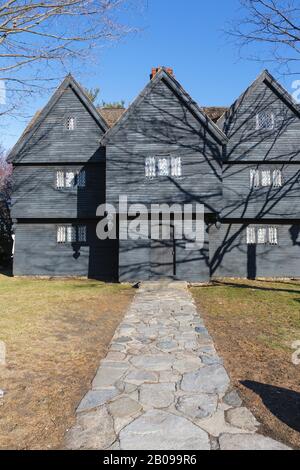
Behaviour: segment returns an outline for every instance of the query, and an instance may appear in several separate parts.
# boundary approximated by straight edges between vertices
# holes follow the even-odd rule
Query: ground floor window
[[[263,244],[278,245],[278,228],[273,226],[255,227],[251,226],[253,227],[247,227],[247,232],[246,236],[247,242],[248,245],[253,244],[259,244],[259,245]]]
[[[57,227],[57,243],[61,244],[64,243],[81,243],[86,242],[86,226],[84,225],[60,225],[58,226]]]

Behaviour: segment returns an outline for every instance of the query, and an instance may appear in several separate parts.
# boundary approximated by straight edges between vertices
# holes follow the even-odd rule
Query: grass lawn
[[[100,360],[105,356],[108,345],[134,294],[134,290],[128,286],[108,284],[89,280],[52,280],[11,278],[0,275],[0,340],[6,343],[6,367],[0,365],[0,388],[6,392],[4,398],[0,399],[0,449],[51,449],[60,447],[66,430],[74,423],[74,410],[89,387]]]
[[[233,382],[239,389],[242,398],[262,424],[262,432],[296,448],[300,448],[300,366],[293,365],[291,344],[300,339],[300,282],[292,281],[273,282],[265,281],[228,281],[214,283],[210,287],[192,287],[192,292],[199,308],[203,314],[206,325],[214,339],[217,350],[222,357]]]

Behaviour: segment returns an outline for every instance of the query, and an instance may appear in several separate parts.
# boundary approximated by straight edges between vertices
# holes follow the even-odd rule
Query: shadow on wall
[[[256,245],[252,244],[247,246],[247,275],[248,279],[253,280],[257,279],[256,278],[257,271],[256,262]]]
[[[300,120],[289,107],[284,105],[275,92],[271,92],[267,85],[253,92],[249,102],[249,96],[247,92],[242,97],[238,107],[234,106],[226,115],[226,120],[220,124],[230,140],[228,146],[227,156],[223,166],[223,189],[224,205],[220,219],[246,219],[249,224],[249,219],[260,220],[271,214],[273,220],[300,218],[298,201],[300,196],[299,185],[300,169],[295,166],[290,167],[291,163],[300,163],[300,157],[299,146],[286,146],[286,132],[295,128],[295,120]],[[234,253],[238,256],[236,250],[242,243],[247,251],[247,273],[250,280],[257,276],[257,254],[254,248],[246,246],[245,226],[233,228],[230,224],[211,259],[211,274],[217,276],[219,267],[226,263],[226,258]],[[267,162],[270,169],[278,168],[282,171],[283,179],[282,186],[277,188],[272,186],[256,188],[250,188],[250,169],[264,169]],[[271,130],[256,130],[256,117],[258,113],[270,109],[275,113],[275,128]],[[294,225],[290,231],[290,236],[293,246],[300,245],[297,239],[300,229],[300,221],[298,226]],[[269,260],[269,250],[259,255],[262,259]],[[243,165],[226,165],[226,161],[238,163]]]
[[[267,384],[263,384],[255,381],[241,381],[241,384],[258,395],[268,410],[277,418],[295,431],[300,432],[300,393],[292,390]]]

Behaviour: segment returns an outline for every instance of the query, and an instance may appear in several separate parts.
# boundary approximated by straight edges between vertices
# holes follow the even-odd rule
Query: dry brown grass
[[[0,366],[0,388],[6,391],[4,398],[0,402],[0,449],[51,449],[60,447],[66,429],[74,423],[74,410],[89,387],[100,360],[105,355],[112,336],[134,294],[130,286],[106,284],[100,282],[87,280],[51,280],[17,279],[0,276],[0,340],[6,342],[7,354],[7,367]]]
[[[292,343],[300,339],[300,283],[295,281],[286,282],[250,281],[226,281],[215,283],[209,287],[192,288],[194,297],[204,315],[205,322],[214,340],[218,352],[224,359],[226,367],[234,383],[239,389],[243,399],[262,424],[262,432],[294,447],[300,448],[300,367],[292,363]]]

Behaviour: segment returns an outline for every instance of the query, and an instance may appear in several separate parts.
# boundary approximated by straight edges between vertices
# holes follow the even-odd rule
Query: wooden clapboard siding
[[[17,226],[16,233],[16,241],[14,261],[14,275],[79,276],[86,276],[106,280],[116,280],[118,276],[117,270],[118,262],[118,249],[116,241],[100,241],[96,236],[96,222],[77,219],[75,220],[65,219],[60,219],[54,222],[52,221],[20,221]],[[57,244],[57,224],[83,224],[87,226],[87,243]]]
[[[76,165],[72,164],[50,165],[20,165],[16,166],[13,173],[14,187],[12,202],[12,209],[11,213],[13,218],[56,218],[60,217],[65,218],[89,218],[96,217],[96,208],[105,201],[105,163],[101,164],[96,164]],[[59,170],[70,170],[77,171],[84,170],[86,175],[86,186],[83,188],[70,188],[56,189],[56,172]]]
[[[103,149],[99,148],[99,141],[104,132],[70,85],[62,93],[60,97],[34,133],[19,153],[17,160],[23,163],[76,163],[85,163],[93,161],[104,161],[104,157]],[[67,131],[65,124],[68,116],[73,116],[76,120],[76,129],[73,131]]]
[[[210,229],[210,252],[211,274],[214,277],[240,277],[244,278],[249,277],[300,277],[300,219],[285,223],[280,220],[275,220],[264,222],[257,220],[249,220],[244,224],[239,221],[229,222],[224,221],[219,231],[213,224]],[[252,226],[274,226],[278,227],[278,246],[262,245],[247,245],[246,234],[246,229],[248,224]]]
[[[226,164],[223,168],[223,203],[222,218],[247,218],[262,219],[279,218],[283,219],[300,218],[300,164],[293,164],[289,163],[281,164],[259,163],[255,162],[251,163],[246,162],[237,164]],[[271,170],[271,174],[276,167],[282,171],[283,183],[282,188],[265,187],[267,188],[250,188],[250,169],[267,170]]]

